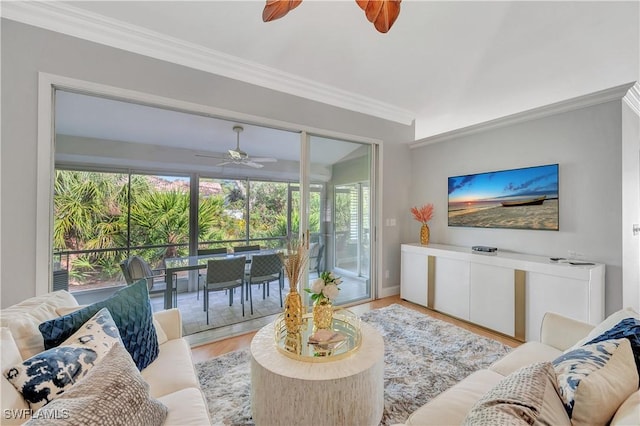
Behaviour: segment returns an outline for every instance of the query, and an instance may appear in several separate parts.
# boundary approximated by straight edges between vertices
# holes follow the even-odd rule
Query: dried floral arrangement
[[[285,253],[280,252],[279,254],[284,266],[285,273],[289,282],[290,289],[296,288],[306,270],[308,258],[308,251],[305,244],[299,240],[289,240],[287,244],[287,252]]]
[[[413,215],[414,219],[424,224],[425,224],[432,219],[434,208],[433,204],[429,203],[419,207],[412,207],[411,212]]]

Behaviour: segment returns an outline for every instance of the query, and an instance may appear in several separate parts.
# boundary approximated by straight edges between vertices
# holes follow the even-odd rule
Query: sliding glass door
[[[314,200],[310,194],[308,214],[308,227],[316,226],[315,218],[319,219],[317,225],[318,233],[310,232],[310,247],[318,268],[311,268],[309,277],[311,281],[317,277],[318,272],[330,271],[342,278],[343,282],[336,304],[347,304],[372,297],[371,283],[372,269],[372,252],[371,235],[373,210],[371,200],[374,165],[374,145],[310,136],[309,141],[309,166],[307,170],[310,188],[317,187],[323,188],[318,194],[321,198],[319,203],[320,211],[313,210]],[[331,161],[326,153],[331,153]]]
[[[370,228],[369,213],[370,209],[369,198],[369,181],[336,186],[334,191],[336,216],[335,226],[334,267],[342,272],[361,277],[369,277],[370,249]]]
[[[53,209],[53,283],[73,290],[76,297],[84,296],[81,303],[91,303],[104,298],[126,284],[122,261],[134,255],[142,257],[158,275],[174,269],[171,280],[177,284],[177,307],[181,310],[185,335],[250,320],[265,319],[282,311],[279,286],[265,287],[248,300],[253,306],[253,313],[243,313],[240,296],[212,291],[206,308],[204,304],[204,271],[179,270],[167,267],[167,260],[196,255],[199,250],[254,245],[270,250],[286,247],[287,239],[307,238],[310,252],[308,275],[299,285],[304,288],[323,271],[332,271],[344,279],[337,304],[346,304],[371,297],[373,262],[371,239],[376,145],[311,135],[284,123],[280,129],[115,99],[59,90],[55,92],[55,191],[52,195]],[[151,296],[154,309],[165,309],[164,294]]]

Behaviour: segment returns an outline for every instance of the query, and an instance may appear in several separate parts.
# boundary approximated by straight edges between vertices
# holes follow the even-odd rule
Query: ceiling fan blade
[[[262,164],[256,163],[250,160],[248,161],[239,162],[238,164],[240,164],[255,168],[260,168],[264,167]]]
[[[303,0],[267,0],[262,14],[263,22],[269,22],[280,18],[284,16],[291,10],[297,7]]]
[[[195,154],[196,157],[210,158],[214,158],[221,159],[225,158],[225,157],[217,155],[199,154]]]
[[[276,162],[278,161],[274,158],[267,157],[255,158],[251,157],[250,161],[258,163]]]
[[[400,4],[402,0],[356,0],[356,2],[361,9],[365,12],[366,17],[375,27],[380,33],[387,33],[395,22],[400,12]]]
[[[233,164],[235,162],[229,161],[224,161],[215,165],[217,166],[215,167],[227,165],[229,164]]]

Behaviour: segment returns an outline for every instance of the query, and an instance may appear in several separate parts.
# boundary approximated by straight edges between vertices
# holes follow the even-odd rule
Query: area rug
[[[370,311],[361,316],[362,320],[372,325],[382,334],[385,344],[384,394],[385,404],[381,426],[404,422],[411,413],[437,395],[475,371],[486,367],[506,354],[510,348],[494,340],[477,335],[443,321],[425,315],[397,304]],[[250,355],[248,349],[231,353],[196,364],[196,368],[203,391],[206,397],[213,425],[252,425],[250,401]]]

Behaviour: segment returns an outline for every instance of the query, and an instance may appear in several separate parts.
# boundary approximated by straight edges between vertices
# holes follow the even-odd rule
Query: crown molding
[[[415,118],[415,113],[383,102],[320,83],[207,48],[140,27],[122,22],[63,3],[57,2],[27,1],[4,1],[1,6],[0,15],[4,18],[128,51],[252,84],[304,98],[406,125],[411,125]]]
[[[558,114],[617,100],[627,99],[629,93],[635,92],[635,102],[640,101],[639,83],[629,83],[611,88],[533,109],[462,128],[425,138],[408,145],[411,148],[418,148],[423,146],[494,129],[499,128]]]
[[[628,90],[627,94],[623,97],[623,101],[634,111],[636,115],[640,116],[640,82],[637,82]]]

